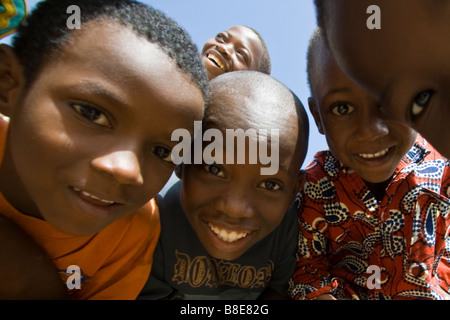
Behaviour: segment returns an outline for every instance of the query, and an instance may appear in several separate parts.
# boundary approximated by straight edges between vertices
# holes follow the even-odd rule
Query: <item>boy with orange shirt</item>
[[[11,47],[0,45],[0,112],[8,116],[11,122],[1,122],[0,212],[22,228],[51,258],[63,279],[62,288],[73,265],[79,268],[80,288],[73,288],[69,294],[78,299],[134,299],[144,285],[151,268],[153,251],[160,232],[158,211],[153,198],[170,177],[174,167],[170,159],[171,149],[176,143],[170,140],[174,129],[185,128],[193,132],[193,121],[201,119],[208,82],[195,46],[185,31],[160,12],[137,2],[125,0],[100,1],[92,0],[48,0],[38,4],[24,26],[20,27]],[[1,263],[1,295],[6,298],[43,298],[42,293],[55,279],[39,280],[48,276],[45,268],[33,270],[35,278],[25,274],[42,260],[43,253],[30,250],[24,253],[22,242],[2,239],[0,253],[11,255]],[[67,8],[72,5],[79,6],[82,21],[80,30],[67,28]],[[51,289],[46,298],[60,297],[61,291]]]

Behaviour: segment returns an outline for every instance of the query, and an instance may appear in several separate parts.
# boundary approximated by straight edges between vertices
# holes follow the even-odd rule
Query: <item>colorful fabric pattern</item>
[[[22,22],[26,18],[27,12],[26,0],[0,0],[0,39],[14,32],[14,31]]]
[[[296,270],[290,282],[290,294],[295,299],[313,299],[322,294],[329,293],[340,299],[449,299],[450,271],[450,176],[449,161],[438,154],[420,135],[414,146],[401,161],[381,202],[377,201],[363,180],[350,169],[345,167],[328,151],[319,152],[307,169],[306,181],[299,194],[299,235]]]

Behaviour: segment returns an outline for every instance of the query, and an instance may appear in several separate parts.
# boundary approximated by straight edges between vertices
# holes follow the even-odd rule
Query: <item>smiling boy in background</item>
[[[219,75],[227,72],[248,70],[259,71],[270,75],[271,67],[270,56],[265,42],[260,34],[252,28],[245,26],[237,25],[219,33],[213,38],[208,40],[204,45],[201,52],[202,60],[210,80]]]

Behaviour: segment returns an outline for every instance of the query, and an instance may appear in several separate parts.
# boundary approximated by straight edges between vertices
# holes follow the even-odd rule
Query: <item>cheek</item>
[[[342,134],[345,133],[345,130],[339,130],[343,128],[337,130],[333,129],[330,130],[329,128],[325,127],[324,131],[328,147],[331,152],[335,157],[341,161],[343,161],[347,158],[346,147],[346,142],[351,141],[351,137],[347,137],[347,136]],[[339,136],[339,139],[334,138]]]
[[[240,71],[251,70],[258,71],[258,69],[256,67],[252,66],[247,66],[245,63],[241,62],[238,58],[234,58],[236,59],[233,59],[233,71]]]
[[[169,180],[173,172],[173,167],[161,162],[159,159],[155,159],[155,160],[147,164],[143,169],[145,173],[144,177],[144,188],[140,188],[140,194],[145,202],[150,198],[154,198],[161,191],[165,185]]]
[[[32,122],[25,122],[18,124],[18,126],[13,125],[11,128],[11,151],[19,173],[24,172],[28,174],[36,168],[41,168],[35,174],[47,167],[52,166],[63,165],[67,161],[74,161],[75,157],[72,151],[73,147],[73,142],[63,129],[56,125],[47,121],[34,121]]]
[[[265,233],[261,236],[266,236],[278,227],[283,219],[286,211],[291,203],[291,197],[286,195],[283,199],[275,200],[260,206],[260,217],[265,228]]]
[[[216,42],[214,38],[207,40],[203,47],[201,53],[202,54],[204,54],[206,50],[207,50],[213,46],[214,46]]]
[[[206,202],[204,195],[208,193],[205,190],[205,185],[196,181],[193,181],[187,178],[182,181],[181,192],[181,200],[182,204],[187,216],[191,218],[195,215],[196,210]]]
[[[396,69],[396,65],[393,65],[390,61],[379,55],[377,50],[372,50],[372,47],[367,47],[367,43],[363,42],[359,43],[351,43],[355,40],[350,40],[349,45],[342,49],[338,46],[339,50],[332,50],[335,52],[338,63],[349,77],[353,81],[376,96],[380,93],[380,89],[389,81],[389,74],[397,74],[392,70]],[[345,55],[341,53],[345,51]]]

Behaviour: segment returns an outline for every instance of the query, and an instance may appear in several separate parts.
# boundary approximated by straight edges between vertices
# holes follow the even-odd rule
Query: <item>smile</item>
[[[218,58],[210,53],[207,56],[208,59],[210,60],[215,64],[222,70],[226,72],[226,68],[225,67]]]
[[[80,189],[74,187],[73,189],[77,192],[81,193],[84,196],[88,198],[92,199],[96,201],[100,201],[100,202],[105,204],[106,205],[111,205],[115,203],[114,201],[106,200],[91,194],[87,192]]]
[[[240,232],[232,231],[228,231],[226,230],[213,225],[209,222],[208,224],[212,232],[217,235],[218,238],[225,242],[232,243],[238,240],[245,238],[250,232],[244,231]]]
[[[365,153],[361,153],[357,155],[361,157],[362,158],[367,159],[371,159],[383,157],[385,155],[389,152],[389,148],[384,150],[383,150],[379,152],[370,154]]]

